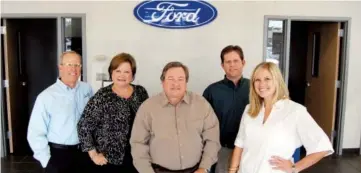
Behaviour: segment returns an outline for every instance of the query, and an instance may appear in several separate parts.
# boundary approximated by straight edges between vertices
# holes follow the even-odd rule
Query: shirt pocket
[[[203,131],[203,128],[204,122],[203,118],[199,117],[195,118],[191,118],[186,121],[187,125],[187,128],[190,133],[201,135]]]
[[[90,98],[90,95],[88,94],[80,94],[79,104],[78,102],[77,104],[79,105],[79,109],[80,113],[82,113]]]
[[[153,121],[152,124],[152,128],[150,132],[152,138],[157,139],[164,139],[166,140],[171,139],[176,136],[175,127],[172,127],[172,123],[166,123],[168,122],[164,120],[164,121],[159,120],[157,121]],[[163,123],[160,123],[161,122]]]

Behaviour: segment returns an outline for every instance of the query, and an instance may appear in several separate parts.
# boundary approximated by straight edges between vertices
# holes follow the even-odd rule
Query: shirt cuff
[[[322,152],[326,151],[327,153],[324,157],[328,156],[334,153],[334,150],[331,143],[327,137],[323,137],[318,143],[313,145],[315,148],[307,148],[306,146],[307,154],[307,155],[315,153]]]
[[[46,155],[38,159],[44,169],[46,167],[49,161],[51,156],[50,155]]]
[[[244,143],[242,139],[237,137],[234,143],[234,145],[240,148],[243,148],[244,146],[243,147]]]
[[[136,169],[140,172],[153,173],[155,173],[154,168],[153,170],[152,166],[148,166],[150,167],[145,167],[140,169]]]
[[[96,150],[96,148],[92,146],[87,146],[89,147],[81,147],[82,152],[88,152],[92,150]]]
[[[203,168],[207,170],[208,169],[210,169],[213,164],[212,160],[209,158],[204,158],[203,160],[202,158],[201,164],[200,162],[199,168]]]

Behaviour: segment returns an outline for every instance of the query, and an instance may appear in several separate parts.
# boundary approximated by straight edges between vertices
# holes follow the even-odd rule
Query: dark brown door
[[[7,100],[8,128],[10,136],[9,143],[10,152],[16,154],[29,154],[31,150],[30,149],[27,140],[27,129],[30,116],[35,100],[38,94],[47,87],[54,83],[58,74],[57,65],[57,23],[56,19],[6,19],[5,22],[6,27],[5,42],[5,62],[6,78],[9,82],[9,86],[6,93]]]

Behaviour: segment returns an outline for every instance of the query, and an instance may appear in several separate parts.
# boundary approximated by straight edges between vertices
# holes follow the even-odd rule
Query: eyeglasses
[[[72,67],[79,68],[83,66],[80,64],[66,63],[62,63],[61,65],[69,67]]]

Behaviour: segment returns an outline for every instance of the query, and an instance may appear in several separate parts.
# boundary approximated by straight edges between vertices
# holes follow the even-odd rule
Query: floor
[[[301,173],[361,173],[361,156],[353,155],[349,156],[337,157],[329,157],[322,160],[311,168]],[[30,156],[9,156],[11,157],[1,158],[1,173],[44,173],[39,163]]]
[[[43,170],[39,162],[38,162],[31,156],[7,156],[9,157],[1,158],[1,173],[43,173]]]

